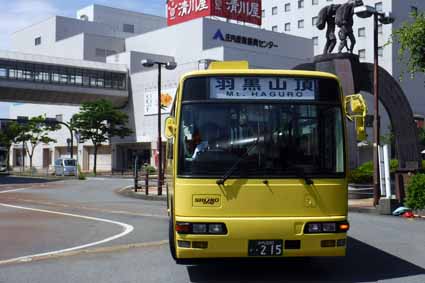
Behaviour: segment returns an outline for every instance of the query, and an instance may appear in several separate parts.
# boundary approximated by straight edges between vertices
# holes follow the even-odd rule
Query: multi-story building
[[[133,135],[124,139],[114,139],[111,144],[105,145],[100,157],[101,170],[128,168],[136,154],[141,162],[157,163],[157,100],[157,69],[145,69],[141,63],[142,58],[160,61],[175,60],[179,66],[173,71],[164,70],[161,89],[174,97],[179,77],[185,72],[206,68],[211,60],[248,60],[253,68],[292,68],[296,65],[310,61],[313,56],[313,47],[309,39],[206,18],[202,18],[167,27],[165,18],[96,5],[92,5],[77,12],[76,19],[57,16],[19,31],[12,36],[13,51],[20,53],[8,53],[6,59],[15,61],[24,60],[40,64],[40,59],[56,65],[48,67],[49,72],[58,66],[66,65],[65,71],[72,67],[101,70],[120,70],[124,67],[128,75],[127,89],[129,94],[128,101],[122,109],[130,115],[130,127],[135,131]],[[45,115],[52,118],[61,115],[66,123],[79,108],[75,106],[62,106],[31,104],[20,104],[11,107],[10,117]],[[69,134],[65,128],[52,135],[58,140],[57,144],[41,145],[36,151],[33,163],[36,167],[49,167],[54,159],[68,154],[66,148]],[[80,163],[83,169],[88,170],[92,169],[93,149],[89,142],[73,149],[80,157]],[[76,76],[59,70],[58,77],[53,70],[56,88],[65,87],[76,83]],[[106,78],[90,79],[89,87],[105,86]],[[23,102],[34,101],[43,103],[43,92],[38,92],[38,98],[26,96]],[[19,162],[19,145],[16,145],[12,159],[16,166]],[[64,100],[59,97],[44,103],[64,104]],[[18,102],[21,95],[17,89],[14,94]],[[169,109],[164,111],[163,121],[169,112]],[[262,47],[259,42],[272,43]],[[24,84],[15,79],[14,84]],[[84,86],[84,77],[80,85]]]
[[[331,4],[342,4],[347,2],[347,0],[268,0],[263,2],[263,23],[262,28],[278,32],[304,37],[310,39],[313,46],[315,55],[322,54],[326,41],[325,30],[320,30],[316,27],[319,11],[324,7]],[[421,0],[363,0],[364,4],[375,7],[377,10],[391,14],[395,19],[394,23],[386,25],[378,24],[379,44],[378,43],[379,64],[397,79],[401,77],[406,70],[405,64],[400,62],[399,57],[399,45],[396,41],[392,43],[392,35],[394,31],[401,27],[404,22],[411,20],[411,13],[416,12],[425,11],[425,1]],[[374,59],[373,32],[374,26],[372,17],[364,19],[355,16],[353,30],[357,41],[354,52],[359,55],[361,61],[373,63]],[[416,117],[419,121],[425,117],[425,74],[419,74],[412,80],[409,75],[404,74],[403,78],[399,83],[407,96]],[[382,131],[388,130],[389,125],[389,120],[388,116],[383,110],[382,125]],[[373,101],[371,96],[366,96],[370,111],[373,111]],[[334,51],[337,53],[339,41]],[[338,27],[335,34],[338,38]]]

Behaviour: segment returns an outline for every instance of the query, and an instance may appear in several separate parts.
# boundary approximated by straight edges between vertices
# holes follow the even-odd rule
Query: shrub
[[[399,167],[399,163],[398,160],[394,159],[390,161],[390,171],[391,173],[395,173],[395,172],[398,168]]]
[[[407,196],[405,201],[405,205],[410,208],[414,210],[423,209],[425,209],[425,174],[418,174],[414,176],[413,176],[410,181],[407,188]]]
[[[351,172],[348,179],[349,183],[364,184],[372,184],[373,182],[373,163],[374,162],[370,161],[364,163],[357,168],[351,171]],[[390,161],[390,169],[391,173],[393,173],[398,169],[399,161],[394,159]]]
[[[77,165],[78,175],[78,179],[81,180],[86,180],[86,176],[85,175],[81,170],[81,169],[80,165]]]
[[[351,172],[348,179],[349,183],[364,184],[372,184],[373,182],[373,163],[370,161],[363,164],[357,168],[351,171]]]
[[[152,174],[156,172],[156,171],[155,167],[154,167],[150,165],[145,165],[144,168],[144,170],[148,172],[150,174]]]

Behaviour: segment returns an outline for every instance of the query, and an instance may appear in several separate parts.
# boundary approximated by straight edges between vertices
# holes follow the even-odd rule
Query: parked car
[[[55,161],[55,166],[54,164],[55,170],[55,175],[58,176],[67,176],[76,175],[77,173],[77,163],[75,159],[67,158],[60,158]]]

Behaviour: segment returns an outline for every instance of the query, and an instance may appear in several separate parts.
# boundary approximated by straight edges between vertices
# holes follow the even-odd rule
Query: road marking
[[[119,245],[107,247],[93,248],[61,253],[62,254],[57,254],[49,256],[35,258],[32,260],[24,260],[17,262],[10,262],[4,263],[0,262],[0,266],[2,265],[13,264],[13,263],[17,264],[22,263],[35,262],[50,259],[56,259],[66,257],[82,255],[98,254],[107,253],[120,252],[125,250],[134,249],[138,249],[156,247],[162,246],[168,244],[168,240],[159,241],[140,243],[135,243],[123,245]]]
[[[27,188],[21,188],[17,189],[3,191],[0,191],[0,194],[7,193],[15,192],[25,190],[27,190]]]
[[[47,210],[31,208],[27,207],[11,205],[2,203],[0,203],[0,206],[11,208],[47,213],[66,216],[78,218],[95,221],[103,222],[120,226],[123,228],[123,232],[120,233],[102,240],[70,248],[47,252],[43,253],[24,256],[0,261],[0,265],[17,262],[24,262],[31,261],[35,259],[53,256],[58,254],[70,252],[90,247],[108,242],[125,236],[133,231],[134,227],[131,225],[111,220],[80,215]]]
[[[134,212],[122,210],[110,210],[92,207],[78,205],[76,204],[71,204],[57,203],[45,201],[37,201],[29,199],[22,198],[18,198],[14,197],[15,198],[8,198],[8,200],[12,200],[18,202],[23,202],[31,204],[47,206],[49,206],[57,208],[67,208],[84,210],[104,213],[113,214],[129,215],[134,216],[147,217],[164,219],[168,219],[168,215],[163,215],[143,213]]]

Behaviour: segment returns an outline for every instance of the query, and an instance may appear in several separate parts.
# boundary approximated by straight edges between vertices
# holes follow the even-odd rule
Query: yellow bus
[[[223,258],[255,258],[313,256],[344,256],[346,252],[347,234],[349,227],[347,219],[347,155],[344,101],[339,81],[334,75],[322,72],[248,69],[247,63],[240,62],[212,63],[211,69],[185,74],[180,80],[171,116],[166,119],[167,153],[167,163],[166,167],[169,220],[169,243],[172,256],[178,264],[200,259]]]

